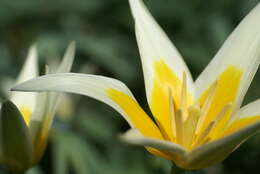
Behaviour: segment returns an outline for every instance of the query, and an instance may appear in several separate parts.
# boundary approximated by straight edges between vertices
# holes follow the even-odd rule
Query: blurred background
[[[77,46],[76,56],[72,72],[90,73],[108,76],[121,80],[131,89],[143,108],[149,113],[146,100],[140,59],[134,33],[133,21],[127,0],[11,0],[0,0],[0,100],[4,99],[9,88],[15,79],[25,60],[28,49],[31,44],[36,43],[39,50],[41,71],[43,72],[45,63],[53,60],[57,61],[62,57],[66,47],[72,40],[76,40]],[[117,112],[101,102],[85,97],[73,95],[66,95],[63,100],[63,107],[59,111],[54,123],[46,152],[39,165],[27,173],[34,174],[64,174],[68,173],[83,174],[168,174],[172,164],[168,161],[151,155],[142,148],[129,146],[120,142],[117,137],[130,127]],[[190,68],[194,78],[202,71],[220,47],[230,33],[247,13],[260,1],[256,0],[167,0],[144,0],[153,15],[165,30],[181,53]],[[187,172],[190,173],[213,173],[233,174],[252,173],[258,170],[258,166],[260,162],[260,134],[255,136],[245,143],[233,153],[222,163],[199,172]],[[259,71],[252,84],[246,97],[245,104],[260,97],[260,73]]]

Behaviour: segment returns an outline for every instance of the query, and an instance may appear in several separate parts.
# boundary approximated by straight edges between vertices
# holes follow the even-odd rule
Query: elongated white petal
[[[193,169],[203,168],[217,163],[223,160],[224,159],[248,138],[256,133],[260,130],[260,122],[256,123],[242,129],[241,130],[230,135],[215,141],[209,143],[199,147],[195,149],[188,154],[186,158],[186,161],[188,168]]]
[[[187,153],[186,149],[179,145],[168,141],[161,140],[145,137],[137,130],[135,129],[131,129],[124,134],[120,136],[120,139],[125,142],[133,145],[151,147],[160,150],[160,151],[169,153],[174,156],[182,157]]]
[[[162,137],[159,130],[153,122],[145,113],[140,107],[137,103],[130,91],[123,83],[117,80],[101,76],[71,73],[61,73],[59,74],[54,74],[43,76],[27,82],[21,84],[13,88],[13,90],[28,91],[44,91],[67,92],[85,95],[99,100],[109,105],[118,111],[128,122],[131,126],[136,128],[140,130],[144,135],[161,139]]]
[[[186,72],[188,79],[188,87],[192,93],[192,86],[193,82],[190,74],[188,69],[181,56],[177,50],[171,42],[165,33],[157,23],[144,5],[142,0],[129,0],[132,12],[135,22],[136,35],[141,57],[143,68],[145,80],[146,89],[148,100],[149,100],[155,76],[154,67],[155,62],[159,61],[163,61],[172,71],[179,79],[182,79],[183,72]]]
[[[244,19],[233,32],[225,42],[219,51],[206,68],[201,74],[195,82],[196,94],[197,97],[200,97],[205,90],[209,88],[209,87],[215,80],[219,78],[220,74],[227,70],[228,68],[232,67],[234,71],[230,71],[230,75],[226,74],[226,78],[225,82],[226,86],[233,86],[228,84],[234,81],[238,81],[238,88],[236,92],[236,96],[234,104],[235,109],[239,108],[241,104],[245,94],[252,80],[259,65],[260,59],[260,31],[260,4],[258,4]]]
[[[62,73],[58,74],[53,74],[40,77],[22,84],[16,86],[12,88],[13,90],[24,91],[45,91],[66,92],[78,94],[82,94],[102,101],[111,106],[117,110],[124,115],[121,109],[108,97],[106,93],[106,89],[112,88],[123,92],[128,95],[132,97],[131,93],[124,84],[114,79],[108,78],[102,76],[90,75],[71,73]]]
[[[16,84],[23,82],[27,80],[32,79],[38,76],[38,65],[37,50],[35,45],[34,45],[30,47],[28,55],[25,63],[23,67],[17,80]],[[26,108],[30,110],[31,112],[34,110],[36,101],[37,95],[36,93],[26,93],[16,92],[12,92],[11,97],[10,99],[15,103],[18,108]]]

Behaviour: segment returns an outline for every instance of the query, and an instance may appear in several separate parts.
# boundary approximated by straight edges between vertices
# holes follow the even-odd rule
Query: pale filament
[[[211,139],[210,135],[216,126],[223,118],[227,113],[232,106],[232,103],[228,103],[224,105],[213,121],[206,125],[202,126],[205,122],[208,113],[212,103],[217,90],[218,83],[217,79],[210,87],[208,95],[203,106],[200,106],[196,103],[190,106],[187,106],[187,80],[186,75],[187,74],[183,73],[183,78],[181,96],[181,103],[180,108],[176,108],[170,87],[169,90],[169,96],[170,122],[172,130],[173,136],[172,141],[185,147],[190,150],[201,145],[208,143]]]

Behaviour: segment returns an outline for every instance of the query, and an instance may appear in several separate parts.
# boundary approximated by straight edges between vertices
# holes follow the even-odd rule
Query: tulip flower
[[[180,54],[150,13],[141,0],[129,0],[135,23],[135,30],[143,68],[147,99],[154,119],[150,118],[141,108],[128,88],[121,81],[106,77],[94,75],[67,73],[48,75],[23,83],[13,88],[13,90],[26,91],[51,91],[68,92],[88,96],[99,100],[111,106],[120,113],[132,128],[121,137],[124,141],[136,145],[143,146],[152,154],[171,160],[179,167],[185,169],[198,169],[210,166],[222,161],[248,138],[260,130],[260,100],[250,103],[245,106],[241,106],[243,99],[256,72],[260,61],[260,3],[255,7],[243,20],[232,33],[206,68],[194,82],[189,71]]]
[[[3,102],[1,109],[0,122],[0,133],[1,137],[0,156],[0,164],[9,170],[18,173],[23,172],[37,164],[43,155],[47,141],[48,135],[56,110],[57,104],[59,99],[59,95],[55,93],[30,93],[12,92],[10,99],[7,101]],[[18,78],[17,83],[20,83],[38,76],[37,50],[35,46],[31,46],[27,59]],[[61,64],[57,68],[54,72],[69,72],[71,68],[74,59],[75,43],[72,43],[68,48]]]

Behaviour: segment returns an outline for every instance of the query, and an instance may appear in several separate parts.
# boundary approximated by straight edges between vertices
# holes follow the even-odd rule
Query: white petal
[[[235,118],[237,119],[246,118],[254,116],[260,116],[260,99],[257,100],[248,104],[244,106],[236,113],[236,117]]]
[[[241,129],[241,130],[223,138],[214,141],[199,147],[190,152],[187,156],[187,166],[191,169],[203,168],[217,163],[223,160],[232,152],[237,148],[246,140],[251,136],[258,132],[260,128],[260,122],[251,125],[245,128]]]
[[[38,65],[37,50],[35,45],[34,45],[30,47],[28,55],[25,63],[23,67],[17,80],[16,84],[32,79],[38,76]],[[11,101],[13,101],[16,105],[19,109],[20,108],[24,107],[29,109],[32,111],[34,110],[36,101],[37,95],[36,93],[26,93],[16,92],[12,92],[11,97]]]
[[[242,70],[242,75],[238,91],[235,105],[235,109],[239,108],[241,104],[245,94],[254,76],[259,65],[260,59],[260,50],[259,52],[260,44],[260,8],[260,4],[258,4],[244,19],[233,32],[225,42],[222,47],[206,68],[201,74],[195,82],[196,96],[200,97],[203,92],[218,78],[218,76],[230,66],[232,65]]]
[[[75,41],[74,41],[70,43],[68,47],[61,63],[57,71],[55,72],[57,73],[61,73],[70,72],[74,59],[75,55],[76,45]]]
[[[169,109],[169,92],[170,90],[177,108],[179,108],[183,100],[186,101],[188,107],[193,103],[193,80],[187,67],[181,56],[169,39],[165,33],[154,19],[144,4],[142,0],[129,0],[132,12],[135,22],[135,30],[142,63],[145,82],[147,100],[154,117],[157,123],[167,139],[168,140],[173,139],[172,128],[171,130]],[[183,91],[189,95],[182,95],[182,86],[186,86]]]
[[[62,92],[66,92],[85,95],[100,100],[116,109],[122,114],[121,109],[108,97],[106,93],[106,89],[111,88],[116,89],[125,93],[132,97],[131,93],[128,89],[124,84],[117,80],[101,76],[70,73],[61,73],[59,74],[52,74],[40,77],[35,79],[18,85],[12,88],[12,90],[23,91],[49,91]]]
[[[192,85],[193,87],[193,81],[189,71],[186,65],[181,56],[177,50],[171,42],[165,33],[154,19],[145,6],[142,0],[129,0],[133,16],[134,16],[135,22],[136,35],[140,53],[142,62],[144,75],[145,79],[146,90],[148,101],[149,98],[154,79],[154,65],[155,61],[163,60],[164,63],[169,66],[169,67],[178,78],[182,81],[183,72],[186,72],[187,76],[188,83],[188,87],[191,92],[193,92]]]
[[[168,141],[161,140],[145,137],[137,130],[135,129],[130,129],[124,134],[120,136],[120,139],[125,142],[129,144],[140,146],[142,146],[151,147],[167,153],[173,155],[180,157],[180,156],[182,157],[187,153],[186,149],[179,145]]]
[[[145,113],[140,107],[137,103],[129,89],[121,82],[114,79],[101,76],[71,73],[62,73],[58,74],[54,74],[43,76],[16,86],[12,90],[29,91],[47,91],[62,92],[66,92],[85,95],[94,98],[103,102],[109,105],[118,111],[128,122],[131,126],[139,129],[144,135],[158,138],[162,138],[161,133],[153,122]],[[117,93],[112,93],[112,98],[109,93],[111,89]]]

